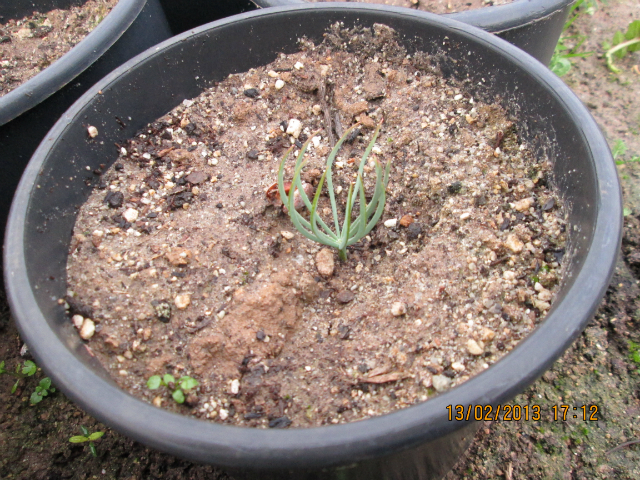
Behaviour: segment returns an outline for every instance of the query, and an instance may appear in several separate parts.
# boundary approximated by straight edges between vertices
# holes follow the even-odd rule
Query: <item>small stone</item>
[[[547,199],[543,205],[542,208],[543,211],[548,211],[552,209],[555,205],[555,198],[551,197]]]
[[[208,180],[210,176],[203,172],[199,171],[195,171],[186,176],[185,179],[188,182],[194,185],[202,183]]]
[[[494,331],[490,329],[485,327],[482,331],[482,340],[490,342],[491,341],[495,338],[495,333]]]
[[[87,129],[87,131],[90,137],[93,138],[97,137],[98,135],[98,131],[96,127],[94,126],[89,126]]]
[[[453,195],[453,194],[457,194],[461,191],[463,186],[462,182],[458,181],[451,183],[447,188],[448,192]]]
[[[156,396],[152,401],[153,405],[159,408],[162,406],[163,401],[162,397],[158,396]]]
[[[514,234],[510,234],[507,238],[504,244],[508,248],[513,252],[516,253],[521,253],[524,248],[524,243]]]
[[[537,296],[540,301],[546,302],[550,302],[552,298],[552,293],[548,290],[543,288],[538,294]]]
[[[234,395],[238,394],[239,392],[239,390],[240,384],[238,379],[235,379],[231,381],[230,388],[230,393]]]
[[[397,224],[397,219],[393,218],[394,219],[389,219],[384,222],[384,226],[388,228],[395,228]]]
[[[409,227],[414,221],[414,220],[413,216],[409,215],[404,215],[400,220],[399,222],[402,227]]]
[[[280,232],[282,236],[282,237],[288,240],[292,240],[295,236],[295,234],[291,232],[287,231],[282,231]]]
[[[134,223],[137,219],[139,214],[137,210],[133,208],[129,208],[124,211],[122,215],[125,220],[130,223]]]
[[[191,295],[187,293],[183,294],[181,294],[176,296],[174,300],[174,303],[177,308],[181,310],[185,309],[190,305],[191,301]]]
[[[282,89],[285,85],[285,82],[281,79],[277,79],[275,83],[275,88],[278,90]]]
[[[72,320],[73,325],[78,329],[81,329],[82,326],[84,321],[84,317],[80,315],[76,314],[77,315],[73,315],[71,320]]]
[[[292,422],[287,416],[281,416],[283,417],[276,418],[270,421],[268,427],[269,425],[269,428],[281,429],[286,428],[290,426]]]
[[[255,88],[249,88],[244,90],[244,95],[250,98],[255,98],[259,96],[259,91]]]
[[[176,247],[169,250],[165,255],[168,261],[174,266],[182,266],[186,265],[190,262],[192,255],[191,251],[187,249],[179,247]]]
[[[253,149],[248,152],[247,153],[247,158],[251,160],[258,160],[259,155],[259,151],[257,149]]]
[[[514,207],[517,211],[522,212],[527,212],[534,204],[534,198],[530,197],[518,201],[514,203]]]
[[[408,240],[412,240],[416,239],[422,234],[423,228],[421,224],[417,222],[415,222],[410,225],[409,226],[407,230],[407,238]]]
[[[355,298],[355,295],[352,291],[348,290],[343,290],[337,294],[336,299],[339,303],[346,304],[350,302]]]
[[[110,191],[105,197],[105,201],[110,208],[119,208],[123,205],[124,201],[124,196],[122,192],[118,191]]]
[[[288,125],[286,131],[287,134],[291,135],[295,138],[297,139],[301,133],[302,131],[302,124],[300,120],[294,118],[289,120]]]
[[[94,335],[95,331],[95,324],[91,319],[85,318],[82,324],[82,326],[80,330],[80,335],[82,339],[87,340],[91,338]]]
[[[316,258],[316,267],[318,271],[321,275],[329,277],[329,276],[333,275],[334,269],[335,268],[333,252],[327,248],[323,248],[317,253]]]
[[[391,307],[391,314],[396,317],[401,316],[407,313],[407,308],[405,303],[401,302],[394,302]]]
[[[229,414],[228,410],[221,408],[219,411],[219,417],[221,420],[225,420],[228,418]]]
[[[475,356],[482,355],[484,352],[484,347],[480,345],[477,341],[473,339],[469,339],[467,343],[467,349],[470,354]]]
[[[451,368],[457,372],[461,372],[465,370],[465,366],[463,363],[459,362],[454,362],[451,364]]]
[[[452,380],[448,377],[444,375],[434,375],[432,378],[432,383],[433,387],[437,392],[441,393],[449,389],[451,385]]]
[[[322,112],[322,107],[318,104],[314,104],[312,108],[312,113],[313,111],[314,115],[320,115]]]

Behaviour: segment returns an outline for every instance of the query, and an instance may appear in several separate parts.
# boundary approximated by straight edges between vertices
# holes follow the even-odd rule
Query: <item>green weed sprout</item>
[[[611,43],[604,46],[607,50],[605,56],[608,68],[614,73],[619,73],[622,71],[613,64],[613,57],[622,58],[628,53],[640,50],[640,20],[636,20],[629,23],[626,33],[619,31],[615,33]]]
[[[14,371],[6,370],[4,361],[0,362],[0,374],[4,374],[11,375],[17,379],[11,389],[11,394],[15,393],[21,379],[32,376],[37,372],[37,366],[32,360],[26,360],[22,366],[17,365]],[[30,403],[34,405],[40,402],[44,396],[46,396],[50,393],[55,392],[55,388],[51,386],[51,381],[49,377],[46,377],[41,380],[30,398]]]
[[[91,452],[94,457],[97,457],[97,452],[95,446],[93,442],[103,436],[105,432],[100,431],[89,434],[88,430],[83,426],[80,427],[83,435],[74,436],[69,439],[69,442],[74,443],[78,443],[89,442],[89,447]]]
[[[179,404],[185,403],[185,393],[199,385],[198,381],[188,376],[181,377],[177,382],[173,376],[169,374],[162,375],[164,376],[155,375],[150,377],[147,382],[147,387],[152,390],[156,390],[161,386],[166,386],[172,390],[172,398]]]
[[[344,141],[359,124],[355,124],[346,131],[329,154],[326,164],[326,169],[319,182],[313,201],[310,201],[304,190],[300,176],[305,162],[303,158],[311,140],[307,140],[301,149],[296,161],[291,187],[287,196],[284,183],[284,166],[293,147],[286,152],[280,164],[278,175],[278,191],[293,224],[302,235],[321,244],[338,249],[340,260],[345,261],[347,257],[346,249],[361,239],[373,229],[383,213],[390,168],[390,162],[387,162],[384,172],[380,164],[376,159],[376,180],[374,193],[370,203],[366,202],[363,180],[363,172],[364,166],[379,134],[382,120],[374,132],[373,137],[365,151],[360,162],[355,187],[352,183],[349,188],[343,224],[341,229],[339,222],[338,213],[332,179],[332,165]],[[335,232],[330,229],[317,212],[318,203],[325,180],[327,185],[335,228]],[[296,189],[310,214],[308,221],[294,209],[294,194]],[[352,221],[352,211],[355,203],[354,192],[359,192],[359,216]]]

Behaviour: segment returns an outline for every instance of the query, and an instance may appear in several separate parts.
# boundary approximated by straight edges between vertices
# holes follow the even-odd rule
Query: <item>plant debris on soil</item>
[[[154,123],[121,148],[119,160],[98,179],[100,184],[78,214],[68,265],[69,300],[74,323],[94,353],[122,388],[157,405],[221,422],[271,428],[312,426],[358,420],[414,404],[465,381],[507,353],[545,316],[558,285],[566,235],[561,205],[550,189],[550,161],[534,157],[501,107],[474,101],[462,83],[444,79],[424,54],[408,55],[387,26],[347,31],[335,25],[319,46],[303,41],[301,53],[281,57],[273,63],[229,78]],[[342,206],[374,127],[384,118],[379,140],[363,173],[366,196],[373,196],[375,160],[392,161],[384,216],[373,231],[350,249],[347,262],[334,262],[334,252],[298,234],[280,203],[266,196],[286,147],[311,139],[303,178],[312,189],[317,185],[329,151],[338,135],[357,120],[361,125],[336,159],[332,183]],[[145,385],[149,376],[168,373],[196,378],[200,386],[190,391],[182,407],[171,401],[171,389],[150,391]],[[331,224],[329,198],[322,194],[317,208]]]
[[[39,73],[70,50],[95,28],[116,4],[119,0],[88,0],[84,4],[68,9],[56,9],[46,12],[36,12],[21,19],[10,19],[0,24],[0,96],[5,95]]]
[[[640,207],[640,177],[637,163],[624,163],[619,165],[625,205],[633,212],[625,217],[624,248],[609,289],[595,316],[585,331],[545,375],[513,400],[513,404],[539,405],[547,413],[555,405],[597,404],[602,414],[596,423],[571,418],[561,423],[548,414],[538,421],[491,422],[483,425],[466,457],[462,458],[447,480],[521,479],[562,478],[635,480],[640,477],[640,446],[632,441],[639,439],[640,394],[638,388],[640,366],[633,359],[629,342],[640,343],[638,240],[637,235]],[[15,380],[0,375],[0,478],[23,480],[65,478],[76,480],[94,479],[232,479],[223,470],[186,461],[145,447],[104,426],[79,409],[59,391],[34,406],[29,405],[29,396],[44,374],[40,373],[21,382],[22,387],[14,396],[9,393]],[[632,67],[639,63],[639,53],[630,55],[616,64],[624,69],[621,75],[611,75],[604,62],[602,44],[638,16],[638,3],[634,0],[599,2],[594,16],[584,15],[575,22],[568,34],[589,36],[584,49],[597,52],[588,58],[576,60],[576,65],[564,79],[590,109],[611,144],[622,138],[629,148],[624,160],[640,154],[640,101],[636,93],[638,78]],[[12,368],[30,357],[18,335],[0,290],[0,357]],[[96,444],[98,457],[94,458],[85,445],[68,443],[68,438],[80,434],[80,427],[107,432]]]
[[[486,7],[503,5],[511,3],[518,0],[346,0],[355,2],[377,4],[415,9],[437,14],[449,14]],[[344,1],[344,0],[305,0],[309,2],[321,2]]]

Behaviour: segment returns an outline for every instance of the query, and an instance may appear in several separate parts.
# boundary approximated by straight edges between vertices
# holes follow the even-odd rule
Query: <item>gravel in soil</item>
[[[90,0],[67,10],[57,9],[45,12],[35,12],[31,15],[20,19],[10,19],[0,24],[0,96],[5,95],[39,73],[70,50],[95,28],[116,4],[119,0]]]
[[[560,202],[550,190],[550,162],[533,156],[500,106],[475,102],[462,85],[442,78],[423,54],[409,58],[386,26],[347,32],[335,26],[320,46],[303,41],[303,51],[244,74],[233,75],[196,99],[188,100],[122,147],[118,161],[98,179],[100,186],[81,209],[75,227],[68,268],[71,312],[83,338],[122,388],[155,404],[221,422],[272,428],[312,426],[358,420],[414,404],[461,383],[501,358],[543,318],[558,286],[566,234]],[[391,164],[387,203],[380,224],[350,250],[347,262],[334,262],[334,252],[299,235],[278,201],[272,203],[267,193],[286,147],[310,140],[304,177],[311,190],[316,187],[333,140],[329,117],[338,133],[352,124],[355,118],[362,124],[336,158],[333,182],[339,204],[346,205],[345,197],[376,124],[382,122],[379,141],[373,148],[374,157]],[[149,376],[169,374],[194,377],[200,384],[178,408],[167,389],[151,391],[144,386]],[[363,167],[366,197],[373,197],[376,158]],[[317,205],[328,223],[331,209],[327,195]],[[88,319],[78,311],[92,310]]]
[[[512,3],[512,0],[346,0],[349,1],[384,5],[410,8],[437,14],[447,14],[461,12],[486,7],[503,5]],[[305,0],[309,2],[320,2],[343,1],[345,0]]]
[[[639,402],[637,366],[630,357],[629,340],[640,343],[638,332],[638,279],[629,256],[638,250],[636,236],[636,212],[625,218],[624,251],[610,288],[589,327],[547,374],[513,400],[518,404],[539,404],[547,413],[553,405],[597,402],[605,414],[596,425],[574,420],[559,422],[548,416],[539,422],[498,422],[484,425],[469,452],[450,475],[447,480],[467,479],[616,478],[629,480],[640,478],[640,446],[628,442],[639,439],[637,410]],[[28,397],[40,378],[40,374],[26,380],[19,396],[9,394],[13,381],[5,376],[0,376],[0,477],[25,480],[63,478],[144,479],[148,478],[187,479],[231,479],[220,470],[191,463],[146,448],[109,429],[81,411],[58,391],[32,408],[28,404]],[[588,35],[588,49],[597,52],[590,58],[574,61],[574,69],[564,78],[587,104],[609,140],[624,139],[629,147],[625,160],[640,154],[637,113],[640,107],[635,87],[638,80],[631,69],[640,57],[637,52],[617,64],[625,69],[621,76],[610,75],[602,58],[601,40],[609,39],[637,15],[638,7],[636,0],[618,1],[601,2],[595,16],[582,16],[568,33]],[[0,357],[13,367],[27,358],[20,355],[22,345],[0,291]],[[634,163],[627,163],[621,171],[625,205],[637,211],[640,182]],[[108,433],[97,443],[98,458],[91,457],[86,446],[69,444],[68,438],[79,433],[82,424],[91,431],[102,430]],[[565,402],[566,392],[575,392],[576,401]],[[603,350],[590,343],[594,338]],[[577,379],[580,388],[572,388]]]

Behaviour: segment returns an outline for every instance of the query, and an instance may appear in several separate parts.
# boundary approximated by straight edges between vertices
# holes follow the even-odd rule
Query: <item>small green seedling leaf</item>
[[[37,366],[36,365],[33,361],[28,360],[24,362],[24,366],[22,368],[22,374],[27,376],[31,376],[35,374],[37,370]]]
[[[179,383],[180,387],[183,391],[187,391],[198,386],[199,382],[191,377],[185,376],[186,377],[181,377]]]
[[[95,432],[89,435],[88,440],[91,441],[96,440],[100,438],[104,435],[105,432],[99,431],[97,432]]]
[[[164,384],[164,385],[175,384],[175,378],[170,374],[165,374],[162,379]]]
[[[147,382],[147,387],[152,390],[158,389],[161,385],[162,384],[162,380],[160,376],[159,375],[155,375],[151,377],[150,377]]]
[[[89,438],[85,436],[77,435],[79,436],[72,436],[69,440],[69,442],[74,443],[81,443],[85,442],[89,440]]]
[[[173,400],[174,399],[177,403],[181,404],[184,403],[185,399],[185,397],[183,391],[180,389],[176,390],[172,393]]]

